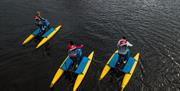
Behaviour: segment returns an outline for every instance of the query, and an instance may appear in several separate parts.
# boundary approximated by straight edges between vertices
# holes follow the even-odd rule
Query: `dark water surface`
[[[98,78],[103,67],[107,60],[116,49],[116,43],[124,34],[134,46],[131,48],[133,52],[132,55],[134,55],[138,52],[140,52],[142,57],[144,66],[146,71],[143,83],[139,80],[140,70],[138,66],[125,91],[180,91],[180,24],[180,0],[1,0],[0,3],[0,45],[0,91],[50,91],[49,86],[50,82],[59,66],[67,55],[66,46],[69,40],[75,40],[77,43],[81,43],[85,45],[84,54],[87,55],[94,50],[95,54],[94,59],[99,62],[93,62],[83,82],[79,87],[79,91],[117,91],[117,84],[113,83],[107,81],[108,76],[100,83],[98,82]],[[63,26],[62,30],[57,33],[49,42],[49,48],[42,47],[36,50],[35,47],[37,43],[33,41],[25,46],[21,46],[22,41],[35,29],[33,20],[33,16],[37,10],[41,11],[43,16],[49,20],[52,25],[56,26],[61,23]],[[72,84],[63,77],[55,86],[54,91],[72,91]]]

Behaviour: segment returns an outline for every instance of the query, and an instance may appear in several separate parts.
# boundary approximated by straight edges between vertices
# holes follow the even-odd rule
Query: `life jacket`
[[[77,49],[76,45],[68,45],[67,49],[68,47],[68,54],[70,58],[72,58],[76,57],[77,54],[76,49]]]
[[[83,47],[83,45],[78,46],[76,45],[69,45],[67,46],[68,52],[69,57],[76,57],[78,54],[78,50],[76,49],[79,49]]]
[[[34,19],[37,20],[41,20],[40,16],[36,16],[38,15],[34,16]]]
[[[77,48],[76,45],[68,45],[67,47],[68,51],[71,51]]]
[[[119,46],[123,46],[127,45],[127,40],[126,39],[123,39],[119,40],[118,44]]]

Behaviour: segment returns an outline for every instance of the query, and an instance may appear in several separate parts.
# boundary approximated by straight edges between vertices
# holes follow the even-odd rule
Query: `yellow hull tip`
[[[60,25],[56,28],[60,28],[62,26]]]
[[[73,91],[76,91],[75,87],[74,89],[73,87]]]
[[[140,55],[140,53],[138,53],[134,56],[137,57],[141,56]]]
[[[26,41],[27,40],[23,41],[22,45],[24,45],[28,42]]]
[[[94,55],[94,51],[92,51],[90,55]]]
[[[40,48],[38,47],[40,46],[36,46],[36,49]]]
[[[24,42],[21,44],[24,45],[26,43]]]
[[[38,45],[37,44],[36,49],[40,47],[42,45]]]
[[[92,60],[91,58],[93,58],[94,52],[93,50],[89,55],[88,58]]]
[[[125,88],[121,88],[121,91],[125,90],[123,89]]]
[[[53,84],[49,84],[51,85],[48,87],[52,88],[53,86]]]

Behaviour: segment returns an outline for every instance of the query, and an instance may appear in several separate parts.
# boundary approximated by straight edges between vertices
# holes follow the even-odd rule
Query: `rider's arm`
[[[44,18],[40,16],[40,19],[44,21],[45,21],[45,18]]]

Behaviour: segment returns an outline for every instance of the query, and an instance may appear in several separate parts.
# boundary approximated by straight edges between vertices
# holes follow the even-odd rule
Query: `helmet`
[[[40,16],[40,11],[37,11],[36,14],[38,16]]]

